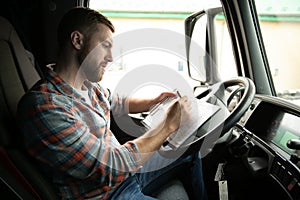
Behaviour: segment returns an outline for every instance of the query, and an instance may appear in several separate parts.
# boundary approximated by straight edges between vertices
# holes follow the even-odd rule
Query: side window
[[[300,1],[294,0],[275,1],[269,0],[256,0],[257,11],[259,16],[260,26],[271,72],[277,96],[284,98],[300,105],[300,86],[299,77],[300,69],[299,71],[300,61],[299,51],[300,43]]]
[[[121,0],[115,0],[111,2],[101,3],[101,0],[90,0],[90,7],[100,11],[112,21],[116,28],[116,32],[114,38],[114,61],[107,71],[101,82],[113,91],[120,79],[131,70],[137,67],[154,64],[155,65],[163,65],[169,67],[181,75],[188,83],[193,88],[200,85],[200,81],[205,81],[207,76],[220,77],[220,80],[226,80],[237,75],[229,36],[225,18],[222,14],[216,15],[211,23],[215,26],[215,35],[214,49],[217,54],[215,65],[216,69],[208,71],[206,64],[207,59],[205,53],[192,52],[197,56],[196,68],[200,68],[192,72],[193,79],[189,77],[186,58],[185,42],[184,23],[185,19],[191,14],[204,8],[207,1],[191,0],[184,1],[178,0],[173,0],[177,3],[170,5],[166,3],[159,3],[159,0],[148,2],[146,7],[141,8],[142,4],[137,0],[126,0],[131,4],[130,8]],[[140,40],[149,40],[158,32],[152,32],[150,31],[162,29],[161,36],[157,41],[164,44],[168,40],[172,47],[162,48],[158,46],[151,48],[144,46],[128,49],[131,44],[130,41],[134,43]],[[205,35],[207,22],[205,16],[202,22],[196,25],[193,36],[193,40],[201,46],[199,47],[205,51],[206,47],[206,37]],[[149,29],[150,34],[143,38],[139,35],[133,36],[143,29]],[[122,40],[128,42],[123,43],[121,38],[131,34],[133,35],[131,40]],[[162,36],[169,31],[170,36],[166,37]],[[214,0],[216,5],[220,5],[219,0]]]
[[[159,1],[149,1],[143,4],[139,1],[129,0],[125,1],[121,0],[115,0],[110,2],[98,0],[90,0],[89,6],[94,9],[98,10],[110,19],[114,25],[116,29],[113,40],[114,40],[113,54],[114,60],[109,67],[102,81],[103,84],[113,90],[122,78],[130,71],[138,67],[149,65],[163,66],[168,67],[180,75],[192,86],[199,83],[189,78],[186,65],[184,26],[184,19],[192,12],[191,9],[201,6],[196,0],[188,0],[194,3],[190,5],[182,1],[175,1],[183,6],[174,6],[173,2],[171,7],[168,5]],[[183,12],[176,12],[178,8],[183,9]],[[129,6],[125,2],[130,3]],[[155,87],[157,92],[157,85]]]

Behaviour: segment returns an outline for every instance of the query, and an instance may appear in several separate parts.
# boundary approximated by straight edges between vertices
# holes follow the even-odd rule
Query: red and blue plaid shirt
[[[59,190],[63,199],[79,199],[95,197],[99,197],[99,199],[105,199],[109,194],[116,187],[133,172],[140,168],[140,155],[137,146],[132,142],[128,142],[123,145],[120,144],[110,130],[110,110],[113,109],[121,113],[124,109],[124,99],[120,98],[110,98],[109,92],[97,83],[85,82],[91,102],[91,104],[87,103],[81,95],[73,88],[65,82],[53,71],[49,71],[46,78],[40,81],[27,93],[23,97],[19,103],[18,110],[18,114],[21,127],[24,137],[26,147],[31,155],[38,160]]]

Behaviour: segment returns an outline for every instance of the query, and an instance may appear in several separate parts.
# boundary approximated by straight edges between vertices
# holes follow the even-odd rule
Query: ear
[[[82,48],[83,44],[83,34],[82,34],[78,31],[73,31],[71,34],[71,42],[75,49],[80,50]]]

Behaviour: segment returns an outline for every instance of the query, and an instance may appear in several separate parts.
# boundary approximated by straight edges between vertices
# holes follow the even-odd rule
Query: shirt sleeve
[[[129,108],[128,104],[126,100],[127,100],[127,98],[123,96],[118,95],[120,94],[116,94],[111,97],[111,109],[114,115],[117,116],[121,116],[129,113]]]
[[[102,87],[100,83],[97,83],[96,86],[99,90],[101,96],[101,93],[105,95],[103,96],[109,101],[111,110],[114,115],[117,116],[121,116],[129,113],[129,110],[126,99],[128,99],[124,96],[120,96],[117,92],[116,94],[112,94],[110,90],[107,88]]]
[[[85,179],[92,176],[99,176],[99,181],[103,182],[111,187],[121,182],[133,172],[140,168],[140,154],[136,145],[130,142],[120,145],[112,133],[107,128],[104,120],[102,124],[100,119],[91,119],[96,121],[95,127],[88,127],[85,121],[80,120],[80,116],[84,111],[79,112],[75,103],[71,103],[64,97],[57,96],[53,97],[37,96],[26,98],[21,105],[20,116],[21,126],[29,153],[39,160],[47,165],[54,170],[58,170],[71,176],[78,179]],[[29,102],[35,102],[34,106]]]

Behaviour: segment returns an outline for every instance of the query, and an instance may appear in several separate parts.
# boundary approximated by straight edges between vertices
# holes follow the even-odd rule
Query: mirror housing
[[[184,23],[185,27],[185,36],[186,52],[188,72],[189,77],[194,80],[199,81],[200,85],[213,84],[221,80],[218,74],[217,65],[217,49],[215,32],[214,23],[214,19],[216,15],[223,12],[222,7],[218,7],[216,8],[212,8],[205,10],[200,11],[192,14],[186,18]],[[204,67],[204,71],[205,80],[199,80],[199,78],[195,78],[195,74],[192,74],[191,65],[191,47],[193,35],[194,30],[195,26],[199,19],[203,18],[205,15],[207,18],[205,29],[206,38],[205,41],[205,50],[204,63],[203,61]]]

